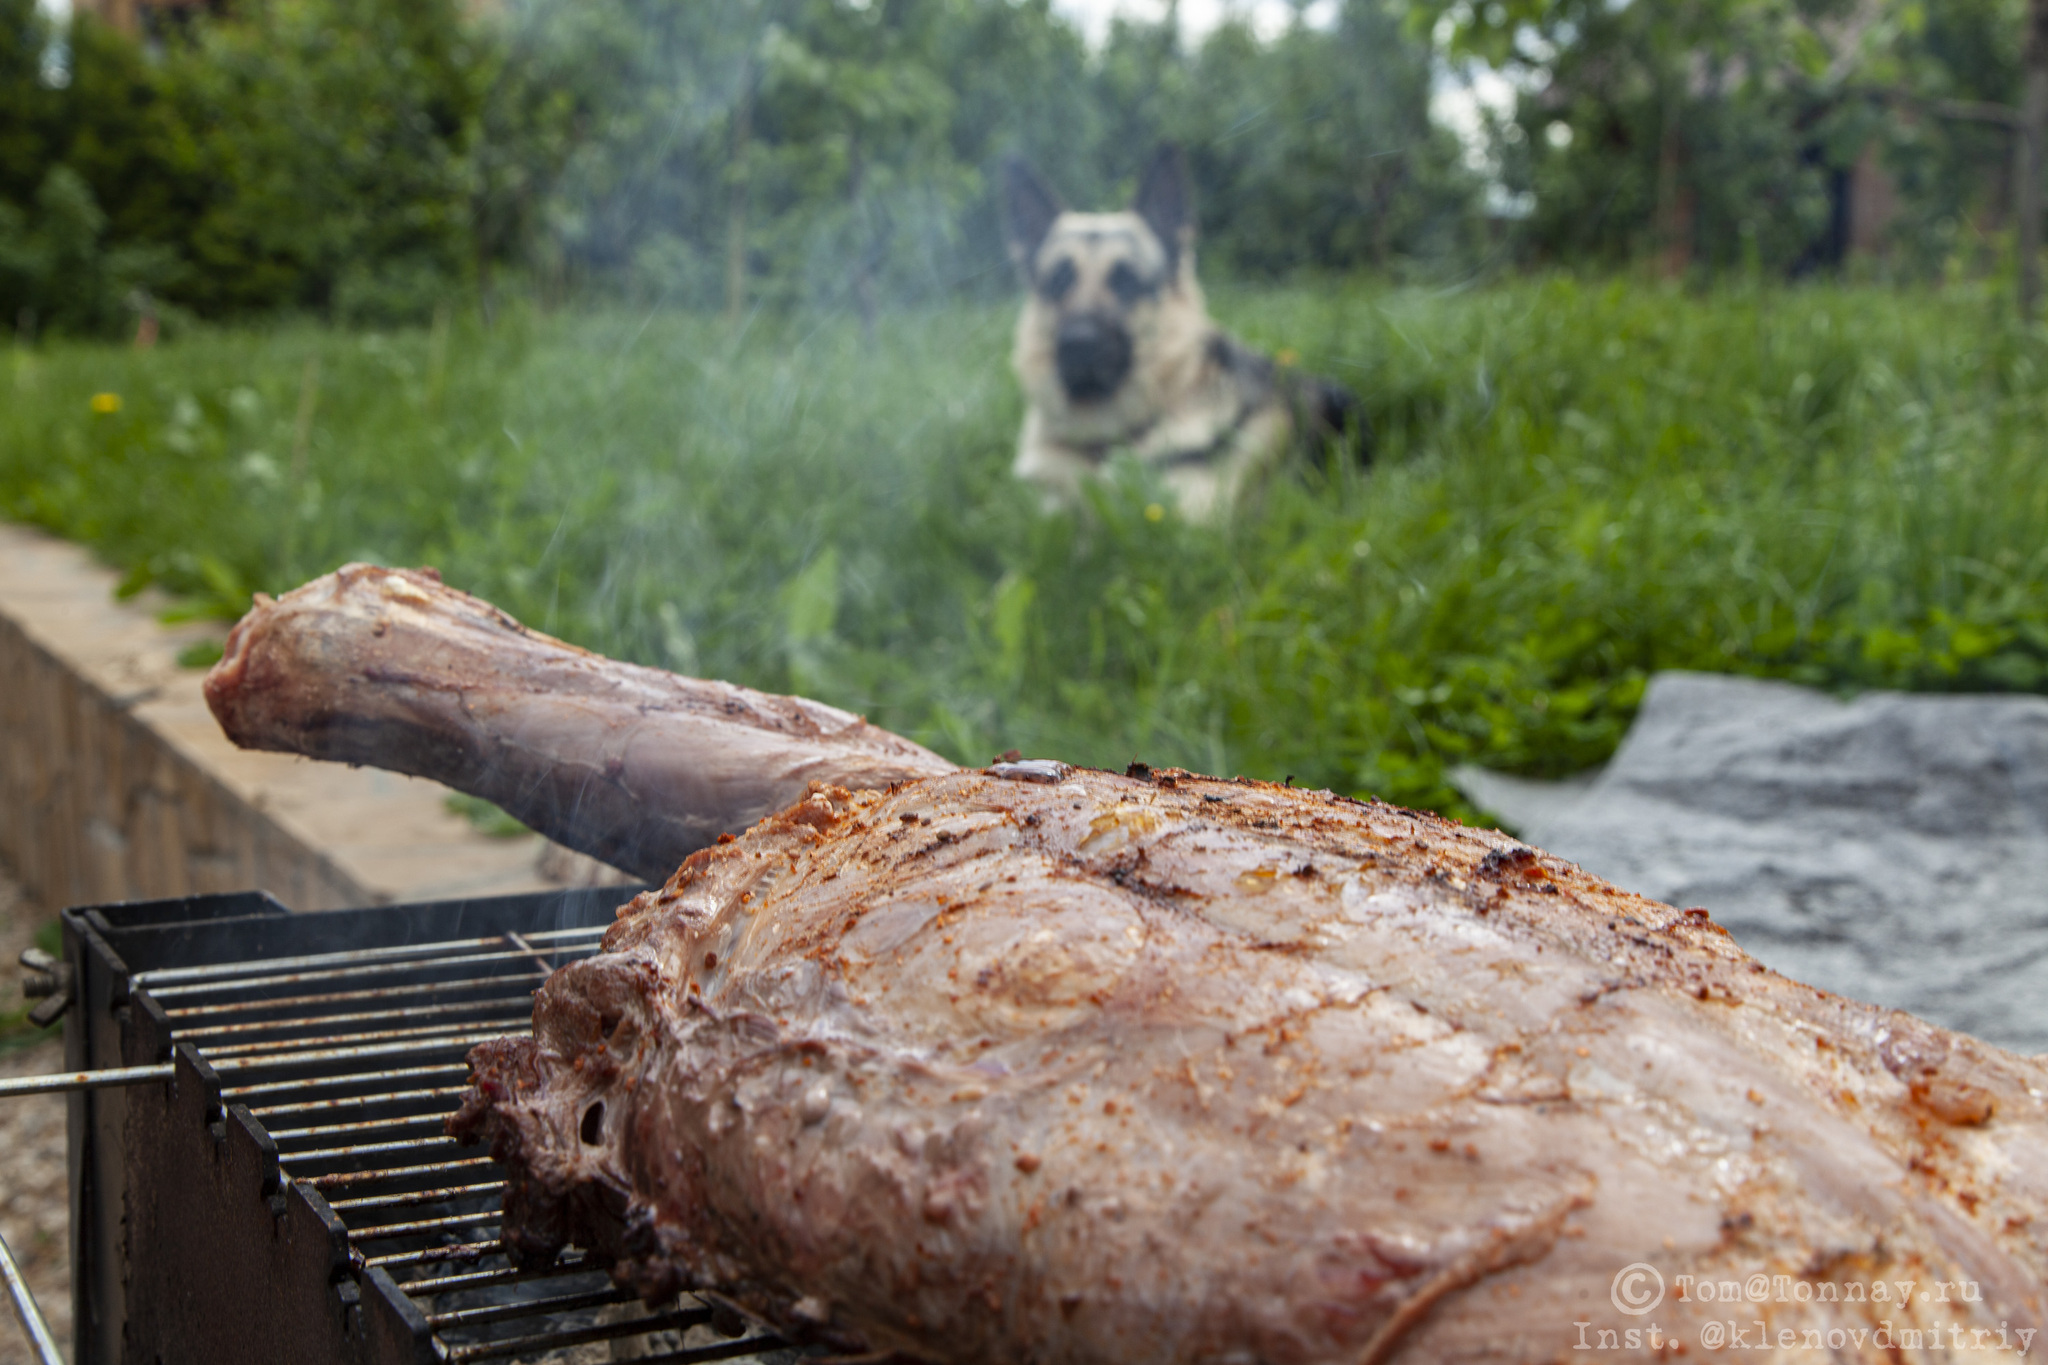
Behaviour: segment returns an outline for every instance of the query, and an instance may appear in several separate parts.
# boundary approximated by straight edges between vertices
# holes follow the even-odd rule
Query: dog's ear
[[[1013,155],[1006,158],[1003,167],[1003,218],[1009,253],[1019,269],[1028,275],[1031,265],[1054,222],[1064,209],[1058,196],[1022,157]]]
[[[1177,271],[1183,253],[1191,246],[1193,238],[1192,186],[1185,154],[1179,144],[1165,143],[1158,148],[1141,177],[1134,208],[1159,239],[1167,254],[1169,273]]]

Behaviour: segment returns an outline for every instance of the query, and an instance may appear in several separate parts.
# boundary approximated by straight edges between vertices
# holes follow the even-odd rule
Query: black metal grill
[[[544,1271],[517,1268],[498,1247],[503,1177],[482,1149],[461,1147],[442,1130],[466,1085],[465,1051],[480,1040],[528,1030],[532,992],[557,965],[591,953],[623,892],[595,891],[294,916],[264,896],[213,897],[66,912],[67,957],[78,969],[78,993],[67,1028],[67,1063],[79,1069],[169,1062],[164,1080],[71,1096],[76,1363],[264,1360],[453,1362],[632,1359],[680,1365],[788,1352],[724,1304],[687,1297],[647,1307],[572,1250]]]

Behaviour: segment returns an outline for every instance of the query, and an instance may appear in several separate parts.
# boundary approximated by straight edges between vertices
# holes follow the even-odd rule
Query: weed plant
[[[1280,778],[1470,815],[1444,776],[1459,761],[1556,776],[1601,762],[1621,738],[1652,671],[1682,667],[1784,677],[1832,688],[2048,689],[2048,356],[1987,291],[1912,292],[1836,287],[1715,291],[1551,277],[1441,295],[1359,282],[1218,294],[1215,310],[1245,337],[1347,382],[1364,396],[1380,437],[1375,466],[1276,477],[1225,527],[1184,525],[1136,469],[1118,466],[1081,513],[1045,515],[1006,472],[1021,408],[1006,368],[1010,310],[976,306],[885,317],[872,338],[845,318],[756,319],[739,331],[694,313],[516,312],[396,333],[290,328],[196,333],[148,352],[84,345],[15,352],[0,423],[0,513],[90,544],[136,587],[159,583],[200,614],[237,615],[253,589],[278,591],[350,559],[429,565],[542,629],[618,656],[832,701],[971,763],[1008,748],[1118,768],[1132,759]]]
[[[57,1040],[61,1035],[59,1027],[41,1028],[29,1017],[40,1001],[24,1000],[17,1008],[0,1010],[0,1056],[45,1042]],[[34,946],[56,957],[61,957],[63,951],[61,927],[57,921],[51,920],[39,926],[33,936]]]

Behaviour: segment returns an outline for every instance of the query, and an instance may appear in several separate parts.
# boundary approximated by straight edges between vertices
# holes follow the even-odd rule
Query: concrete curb
[[[155,617],[161,603],[114,601],[115,573],[95,563],[87,550],[25,527],[0,524],[0,854],[33,899],[48,907],[262,888],[298,910],[498,894],[605,880],[608,869],[533,837],[489,838],[444,807],[447,789],[420,779],[233,748],[215,725],[200,693],[201,671],[177,666],[178,649],[223,631],[213,624],[166,628]]]

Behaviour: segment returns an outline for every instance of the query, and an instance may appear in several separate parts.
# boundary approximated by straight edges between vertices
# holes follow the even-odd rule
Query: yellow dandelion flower
[[[1162,521],[1165,515],[1165,510],[1162,504],[1155,502],[1146,506],[1143,513],[1148,521],[1156,523]]]
[[[96,414],[107,415],[119,412],[122,406],[122,400],[119,394],[111,392],[103,392],[93,395],[90,401],[91,410]]]
[[[1279,364],[1284,367],[1291,367],[1297,364],[1299,360],[1299,353],[1294,348],[1283,348],[1277,352],[1276,358]]]

